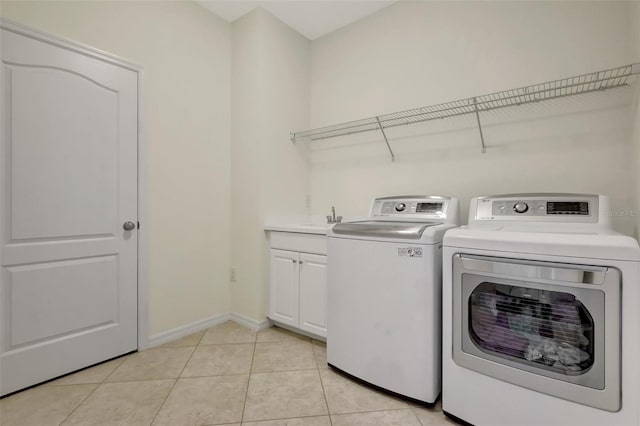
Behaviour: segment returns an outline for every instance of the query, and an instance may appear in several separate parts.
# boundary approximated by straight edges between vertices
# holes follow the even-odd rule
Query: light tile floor
[[[326,363],[326,347],[324,343],[275,327],[256,333],[231,321],[149,350],[121,357],[4,398],[0,402],[0,425],[5,426],[94,425],[190,425],[323,426],[353,425],[446,426],[455,424],[443,416],[439,404],[429,409],[371,389],[334,372]]]

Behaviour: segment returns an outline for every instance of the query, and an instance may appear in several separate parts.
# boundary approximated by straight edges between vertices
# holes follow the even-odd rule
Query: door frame
[[[146,143],[144,138],[143,111],[143,67],[120,57],[74,41],[35,29],[5,18],[0,17],[0,28],[40,41],[90,57],[125,68],[137,74],[137,192],[138,196],[137,205],[139,226],[137,230],[137,294],[138,298],[137,309],[137,347],[139,351],[149,347],[148,285],[148,237],[147,232],[148,220]]]

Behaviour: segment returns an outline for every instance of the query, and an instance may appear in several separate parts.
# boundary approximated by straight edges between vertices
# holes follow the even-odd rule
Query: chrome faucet
[[[332,223],[337,223],[341,222],[343,217],[342,216],[338,216],[336,217],[335,211],[335,207],[333,206],[332,205],[331,210],[332,214],[326,216],[327,220],[327,223],[331,224]]]

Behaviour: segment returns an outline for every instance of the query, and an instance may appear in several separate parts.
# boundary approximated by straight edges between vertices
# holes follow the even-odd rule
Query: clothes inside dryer
[[[594,321],[585,306],[572,294],[560,292],[483,282],[473,291],[469,300],[469,332],[471,339],[480,349],[503,357],[565,375],[579,375],[586,371],[593,365],[594,353]]]

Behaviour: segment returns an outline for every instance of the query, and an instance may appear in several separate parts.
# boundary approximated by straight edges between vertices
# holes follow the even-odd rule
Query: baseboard
[[[198,321],[150,336],[148,342],[150,347],[157,346],[203,330],[230,320],[232,314],[226,313]]]
[[[261,321],[236,313],[226,313],[192,323],[150,336],[148,342],[148,348],[154,347],[180,338],[214,326],[230,320],[255,331],[259,331],[271,327],[271,322],[266,318]],[[147,348],[138,348],[141,350]]]
[[[259,321],[254,319],[237,313],[229,313],[229,319],[237,323],[253,330],[258,331],[263,330],[270,327],[271,323],[268,318],[263,319],[265,320]]]

